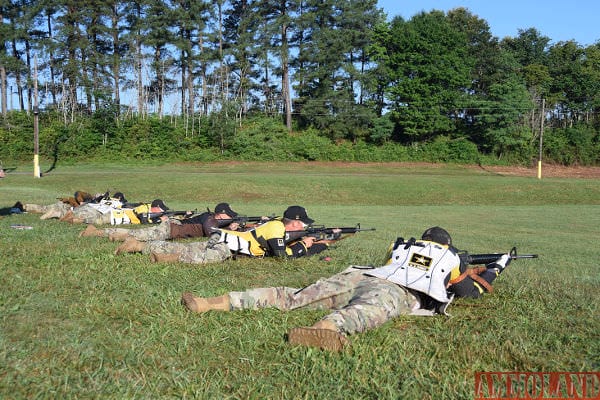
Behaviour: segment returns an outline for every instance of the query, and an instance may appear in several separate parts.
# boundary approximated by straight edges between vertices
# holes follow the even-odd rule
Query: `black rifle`
[[[218,221],[220,226],[226,226],[232,223],[237,223],[241,228],[245,228],[248,223],[261,223],[269,221],[278,218],[274,215],[268,216],[269,217],[259,216],[242,216],[238,215],[238,216],[228,219],[219,219]]]
[[[495,253],[475,254],[471,254],[465,252],[458,255],[464,263],[471,265],[486,265],[494,262],[499,259],[502,255],[507,253]],[[528,254],[518,255],[516,247],[513,247],[509,254],[511,260],[520,259],[525,259],[538,258],[538,254]]]
[[[186,218],[191,217],[196,214],[196,211],[172,211],[168,210],[166,211],[156,212],[152,212],[144,213],[140,214],[141,219],[145,219],[148,221],[155,221],[159,219],[163,216],[173,217],[174,216],[182,216]]]
[[[286,232],[287,240],[289,242],[294,241],[307,236],[313,237],[319,240],[335,240],[340,239],[341,235],[346,235],[353,234],[364,231],[375,231],[375,228],[370,228],[362,229],[359,222],[355,227],[341,227],[337,228],[320,226],[309,226],[303,230]],[[336,234],[335,230],[340,230],[340,232]]]

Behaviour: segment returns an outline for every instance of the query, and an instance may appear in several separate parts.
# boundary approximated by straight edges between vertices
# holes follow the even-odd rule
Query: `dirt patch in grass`
[[[541,178],[575,178],[600,179],[600,167],[587,167],[575,166],[571,167],[556,165],[544,165],[543,163],[541,170]],[[478,168],[493,173],[501,175],[522,176],[530,176],[537,177],[538,172],[537,167],[503,166],[475,166],[472,168]]]
[[[358,162],[332,161],[301,161],[292,163],[295,169],[300,169],[308,167],[325,167],[346,168],[350,169],[358,166],[371,167],[379,165],[394,168],[419,169],[417,168],[440,169],[446,168],[448,164],[440,163],[414,162],[372,162],[368,163]],[[542,164],[542,178],[577,178],[600,179],[600,167],[566,166],[547,164]],[[468,165],[464,168],[480,170],[493,174],[511,176],[524,176],[537,177],[537,165],[529,167],[519,166],[496,166],[474,165]],[[221,161],[213,163],[228,166],[232,166],[248,164],[255,164],[255,162],[239,161]],[[278,162],[266,162],[262,164],[269,164],[277,165]]]
[[[579,167],[581,166],[568,167],[561,165],[542,164],[542,178],[577,178],[600,179],[600,167]],[[468,165],[464,168],[477,169],[500,175],[523,176],[530,176],[537,177],[537,165],[534,167],[512,166],[490,166]],[[447,164],[440,164],[420,162],[411,163],[408,162],[404,163],[372,163],[377,164],[388,165],[407,168],[445,168]],[[335,162],[323,163],[339,167],[357,165],[370,165],[367,163],[359,163],[341,162],[333,161]],[[311,162],[311,164],[317,164],[320,162]]]
[[[592,167],[551,165],[542,164],[541,174],[542,178],[577,178],[600,179],[600,167]],[[537,177],[537,165],[533,167],[515,166],[486,166],[470,165],[465,168],[484,170],[493,174],[513,176],[528,176]],[[382,163],[383,165],[394,166],[409,168],[417,168],[421,167],[428,168],[445,168],[446,164],[429,163],[421,162],[410,163]],[[329,165],[339,166],[339,167],[356,165],[361,163],[330,162]]]
[[[592,167],[551,165],[542,164],[541,174],[543,179],[544,177],[567,178],[577,178],[600,179],[600,167]],[[486,166],[470,165],[465,168],[477,169],[500,175],[523,176],[530,176],[537,177],[537,165],[533,167],[515,166]],[[410,163],[381,163],[390,166],[395,166],[409,168],[417,168],[421,167],[430,168],[445,168],[446,164],[441,164],[420,162]],[[361,163],[330,162],[329,165],[339,166],[339,167],[355,165],[360,165]]]

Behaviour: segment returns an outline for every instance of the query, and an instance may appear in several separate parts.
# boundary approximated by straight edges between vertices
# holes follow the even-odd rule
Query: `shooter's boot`
[[[302,327],[292,328],[288,334],[288,340],[290,344],[314,347],[335,352],[341,351],[345,346],[349,345],[349,341],[343,334],[339,332],[336,326],[333,322],[326,320],[321,320],[310,327]]]
[[[105,235],[103,230],[99,229],[97,229],[94,225],[90,224],[89,224],[84,231],[82,231],[79,235],[79,237],[104,237]]]
[[[133,237],[129,237],[128,239],[115,250],[115,255],[126,253],[131,253],[142,252],[146,244],[145,242],[139,241]]]
[[[109,234],[109,240],[112,242],[123,241],[127,240],[130,236],[128,232],[116,232]]]
[[[175,263],[179,262],[180,253],[162,253],[152,252],[150,258],[151,258],[151,262],[156,263]]]
[[[203,298],[201,297],[196,297],[190,292],[184,292],[181,299],[181,304],[185,306],[189,311],[197,313],[203,313],[211,310],[220,311],[231,311],[231,305],[230,300],[228,294],[216,297]]]

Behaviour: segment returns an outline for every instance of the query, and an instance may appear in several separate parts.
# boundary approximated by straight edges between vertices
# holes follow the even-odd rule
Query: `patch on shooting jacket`
[[[416,268],[426,271],[430,268],[432,262],[432,258],[417,253],[413,253],[409,262],[409,265]]]
[[[284,239],[280,238],[278,238],[277,241],[278,246],[282,247],[283,245],[284,247]]]

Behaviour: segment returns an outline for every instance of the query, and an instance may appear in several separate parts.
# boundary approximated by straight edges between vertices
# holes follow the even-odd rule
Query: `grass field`
[[[240,259],[203,267],[180,264],[152,264],[146,256],[135,254],[114,256],[115,244],[106,239],[77,237],[84,227],[28,214],[0,217],[0,398],[80,399],[85,398],[143,399],[173,398],[184,399],[472,399],[475,371],[600,371],[600,245],[600,180],[503,176],[455,165],[409,166],[378,164],[226,163],[220,164],[177,164],[146,166],[87,165],[60,167],[38,180],[30,174],[9,173],[0,183],[0,207],[10,207],[16,202],[49,204],[80,189],[90,192],[122,191],[131,202],[161,198],[173,209],[205,209],[225,200],[244,215],[281,215],[288,205],[301,204],[318,223],[333,226],[375,227],[377,231],[357,233],[329,250],[330,262],[314,258],[291,260],[265,259]],[[473,253],[504,252],[516,245],[521,253],[538,253],[540,259],[514,261],[495,283],[495,292],[478,301],[459,299],[449,309],[451,317],[400,317],[377,329],[351,337],[352,346],[339,355],[290,345],[283,338],[289,328],[311,324],[325,314],[320,311],[281,312],[270,309],[252,312],[188,314],[178,302],[183,291],[212,296],[244,288],[281,285],[301,287],[344,269],[349,264],[379,264],[390,242],[398,236],[414,237],[433,224],[449,229],[457,246]],[[10,228],[15,223],[32,226],[29,231]]]

